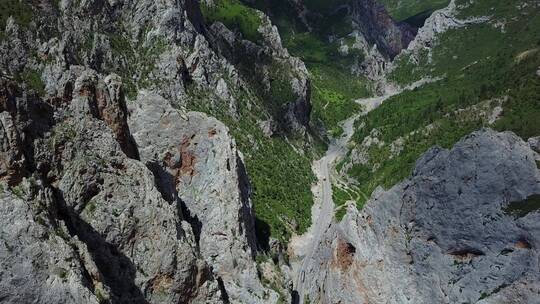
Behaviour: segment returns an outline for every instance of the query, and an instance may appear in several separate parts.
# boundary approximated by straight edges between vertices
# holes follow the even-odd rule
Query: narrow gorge
[[[0,303],[247,303],[335,304],[540,303],[540,1],[433,0],[0,0]]]

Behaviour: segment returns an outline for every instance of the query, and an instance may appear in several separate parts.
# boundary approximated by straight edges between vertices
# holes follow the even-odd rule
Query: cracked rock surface
[[[539,239],[540,231],[538,206],[540,198],[540,171],[535,162],[538,156],[529,145],[512,133],[499,133],[488,129],[472,133],[449,150],[434,148],[424,154],[418,161],[411,177],[387,191],[377,189],[362,212],[350,207],[342,222],[328,227],[315,255],[320,267],[306,271],[305,279],[310,287],[309,296],[313,302],[333,303],[537,303],[540,290]]]

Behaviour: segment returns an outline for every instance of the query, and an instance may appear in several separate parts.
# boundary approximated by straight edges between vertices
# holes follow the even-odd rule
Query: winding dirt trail
[[[347,152],[347,145],[354,133],[354,124],[357,119],[380,106],[387,99],[408,90],[412,90],[427,83],[439,80],[440,79],[422,79],[403,88],[388,90],[386,94],[382,96],[360,99],[354,101],[363,106],[362,112],[354,115],[340,123],[344,131],[343,135],[336,139],[332,139],[325,156],[320,159],[313,162],[312,168],[318,179],[317,183],[312,190],[314,194],[314,205],[312,208],[312,225],[306,233],[300,236],[296,236],[291,239],[289,246],[289,252],[299,260],[291,263],[294,277],[293,282],[296,293],[293,297],[293,304],[299,303],[304,303],[304,297],[306,286],[306,269],[315,269],[313,264],[315,260],[313,256],[325,232],[333,223],[335,207],[332,196],[332,190],[331,177],[335,168],[335,164],[345,156]]]
[[[313,170],[318,178],[318,182],[314,189],[316,201],[312,211],[312,225],[307,233],[291,240],[291,245],[297,256],[303,256],[301,262],[294,267],[295,271],[294,287],[297,292],[296,299],[293,299],[293,303],[304,303],[305,270],[310,268],[310,263],[314,262],[313,255],[325,231],[332,223],[334,216],[334,203],[332,198],[331,173],[337,160],[342,158],[347,152],[346,145],[354,133],[354,123],[361,114],[357,114],[341,123],[344,133],[342,137],[332,140],[324,157],[314,162],[312,166]]]

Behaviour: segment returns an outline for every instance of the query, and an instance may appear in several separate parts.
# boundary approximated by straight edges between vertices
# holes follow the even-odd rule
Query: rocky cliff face
[[[205,261],[212,266],[211,270],[225,289],[229,298],[241,303],[254,303],[264,299],[264,302],[275,302],[277,298],[260,284],[254,260],[256,248],[254,228],[254,218],[250,198],[250,187],[245,168],[234,141],[230,136],[228,130],[222,123],[203,114],[194,112],[184,113],[174,110],[166,100],[159,96],[141,92],[133,106],[130,118],[130,126],[140,149],[141,159],[155,174],[157,187],[161,190],[163,196],[175,205],[182,207],[185,216],[192,222],[197,248]]]
[[[283,48],[280,36],[268,17],[258,11],[260,40],[253,41],[219,22],[205,24],[197,0],[24,1],[4,0],[10,17],[0,14],[0,154],[0,301],[4,303],[279,303],[294,298],[292,273],[280,244],[273,240],[274,258],[255,263],[258,247],[250,181],[231,126],[243,122],[241,113],[254,113],[243,139],[256,150],[266,150],[254,137],[306,140],[310,144],[310,81],[305,65]],[[538,235],[540,184],[538,137],[527,144],[511,134],[484,130],[465,138],[450,151],[434,148],[420,159],[412,176],[388,191],[377,191],[363,211],[350,207],[343,221],[326,227],[322,238],[310,255],[317,261],[301,275],[306,296],[314,303],[502,303],[513,302],[534,303],[540,290]],[[361,69],[375,79],[384,73],[387,62],[408,45],[416,30],[395,23],[378,3],[370,0],[354,0],[337,9],[345,9],[354,21],[354,47],[362,49],[367,56]],[[433,16],[407,51],[414,52],[424,47],[435,33],[460,24],[454,17],[451,6]],[[293,1],[300,21],[310,29],[310,12],[301,1]],[[186,110],[196,108],[219,114],[227,124],[200,112]]]
[[[351,2],[352,15],[352,19],[357,27],[361,31],[368,42],[376,45],[379,51],[388,58],[392,59],[399,54],[402,50],[407,48],[409,44],[414,38],[417,30],[409,25],[404,23],[396,23],[387,12],[382,5],[373,0],[357,0]]]
[[[427,59],[430,63],[432,59],[432,48],[437,42],[437,36],[451,29],[465,27],[468,25],[487,22],[490,19],[489,16],[473,17],[464,19],[459,17],[459,11],[455,0],[451,0],[449,4],[445,8],[437,10],[427,18],[423,27],[419,29],[417,34],[400,55],[397,59],[409,57],[409,61],[415,64],[418,64],[422,52],[427,53]],[[396,66],[394,65],[390,70]]]
[[[260,23],[258,30],[261,36],[260,41],[253,42],[232,31],[220,22],[213,23],[208,28],[210,39],[215,46],[237,69],[242,78],[251,86],[255,88],[254,93],[260,96],[266,107],[270,109],[270,117],[273,127],[270,133],[290,134],[295,133],[305,134],[309,126],[311,110],[309,74],[303,62],[299,59],[291,56],[283,46],[277,28],[273,25],[268,17],[261,12],[257,12]],[[208,3],[211,7],[216,4]]]
[[[41,99],[35,95],[22,93],[15,84],[3,81],[2,100],[8,110],[3,112],[3,132],[0,138],[9,156],[3,167],[3,178],[10,189],[2,188],[2,222],[6,225],[2,235],[2,274],[0,278],[2,298],[8,303],[40,301],[46,302],[183,303],[237,303],[276,302],[276,294],[262,286],[259,281],[253,259],[255,243],[248,180],[234,143],[221,123],[202,114],[177,112],[162,97],[140,93],[128,127],[127,110],[118,76],[111,75],[104,78],[94,71],[73,65],[65,75],[64,98]]]
[[[252,90],[234,65],[212,46],[197,3],[190,1],[45,1],[39,6],[23,4],[34,19],[25,25],[8,17],[0,42],[2,72],[0,82],[0,189],[2,232],[0,296],[6,303],[240,303],[275,303],[278,295],[261,284],[254,260],[257,248],[249,180],[241,156],[227,127],[217,120],[201,113],[184,111],[184,107],[204,96],[206,105],[225,110],[225,116],[235,119],[240,101],[236,92]],[[284,66],[293,65],[298,71],[296,80],[288,83],[297,95],[282,112],[265,114],[288,117],[285,123],[299,132],[305,132],[310,112],[295,111],[299,103],[310,109],[307,76],[301,63],[293,59],[277,44],[278,50],[265,56],[280,58]]]
[[[387,191],[377,190],[361,212],[351,205],[342,223],[329,226],[315,256],[321,268],[307,270],[303,275],[310,301],[317,303],[525,303],[537,303],[539,290],[539,218],[540,170],[535,163],[540,157],[529,145],[513,134],[485,130],[476,132],[457,143],[451,151],[435,148],[421,156],[411,177]]]

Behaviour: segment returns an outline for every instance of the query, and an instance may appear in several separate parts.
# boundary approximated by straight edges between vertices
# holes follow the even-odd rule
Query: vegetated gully
[[[312,268],[314,262],[313,255],[325,232],[331,225],[334,218],[335,207],[332,196],[332,188],[331,177],[335,170],[335,164],[346,155],[348,143],[354,133],[354,124],[357,119],[375,109],[379,106],[386,100],[391,97],[401,93],[406,90],[412,90],[429,82],[436,81],[440,79],[422,79],[403,88],[388,90],[386,94],[382,96],[360,99],[355,101],[362,106],[362,111],[343,121],[340,124],[344,131],[341,137],[332,139],[325,155],[320,159],[313,162],[312,168],[318,179],[317,183],[312,190],[314,194],[314,205],[312,209],[312,224],[306,233],[300,236],[296,236],[292,238],[289,246],[289,250],[296,258],[292,265],[294,278],[293,281],[295,292],[293,299],[293,303],[304,303],[305,281],[305,274],[306,270]]]

